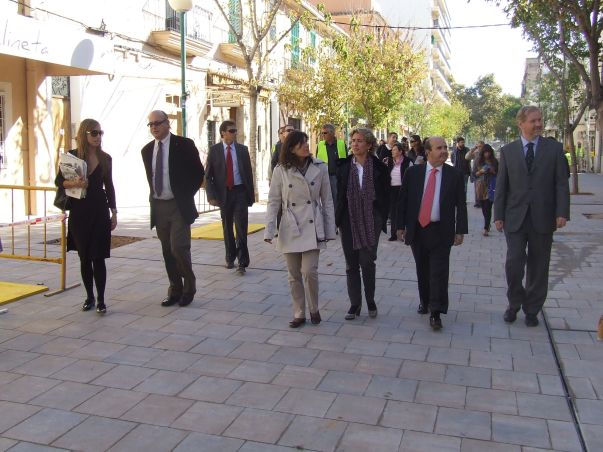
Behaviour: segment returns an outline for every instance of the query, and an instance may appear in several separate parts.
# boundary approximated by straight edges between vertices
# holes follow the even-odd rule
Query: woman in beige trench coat
[[[270,244],[275,237],[278,211],[282,206],[282,215],[276,242],[277,249],[283,253],[287,263],[294,318],[289,323],[289,327],[296,328],[306,323],[305,308],[307,299],[311,322],[317,325],[321,320],[318,305],[318,266],[320,249],[326,248],[326,241],[335,239],[335,228],[334,209],[327,165],[323,162],[312,157],[309,152],[308,137],[305,133],[297,130],[290,133],[282,145],[279,162],[273,173],[269,194],[264,240]]]

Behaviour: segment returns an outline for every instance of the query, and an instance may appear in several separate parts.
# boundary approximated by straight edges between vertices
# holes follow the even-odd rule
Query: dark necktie
[[[156,156],[155,169],[154,187],[156,196],[161,196],[163,188],[163,155],[162,142],[158,140],[158,147]]]
[[[234,184],[234,180],[233,161],[231,153],[231,146],[229,145],[227,146],[226,157],[226,187],[230,190],[233,188]]]
[[[534,143],[530,142],[527,145],[527,151],[525,157],[528,172],[532,171],[531,170],[534,159]]]

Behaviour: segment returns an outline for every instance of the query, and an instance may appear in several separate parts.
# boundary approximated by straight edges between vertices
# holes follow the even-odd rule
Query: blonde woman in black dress
[[[117,226],[117,216],[115,192],[112,177],[112,157],[102,150],[102,130],[99,122],[93,119],[85,119],[81,122],[76,138],[77,148],[68,152],[87,162],[87,176],[67,181],[59,171],[54,184],[67,188],[86,188],[86,195],[83,199],[69,198],[69,208],[67,250],[77,250],[80,259],[82,280],[88,295],[81,309],[87,311],[93,309],[95,305],[97,313],[106,313],[104,296],[106,281],[106,272],[105,259],[110,257],[111,231]],[[95,297],[93,288],[96,284],[97,297]]]

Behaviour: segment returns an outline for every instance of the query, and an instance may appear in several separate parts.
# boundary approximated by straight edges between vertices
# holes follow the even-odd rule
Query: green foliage
[[[429,112],[426,123],[422,131],[422,135],[427,136],[442,136],[448,141],[453,140],[461,131],[464,125],[469,121],[470,113],[468,109],[458,100],[453,100],[450,105],[443,102],[436,102],[432,107]]]
[[[454,86],[454,96],[464,105],[469,109],[469,121],[465,127],[463,133],[472,137],[477,140],[487,140],[493,138],[495,134],[495,125],[499,118],[501,113],[501,108],[502,88],[495,81],[493,74],[488,74],[479,78],[474,85],[468,88],[457,85]]]

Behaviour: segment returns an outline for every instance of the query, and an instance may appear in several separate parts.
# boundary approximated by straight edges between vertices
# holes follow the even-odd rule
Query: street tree
[[[495,133],[495,126],[500,117],[501,111],[502,88],[496,82],[493,74],[488,74],[476,80],[475,84],[467,88],[462,85],[457,85],[453,84],[453,96],[466,106],[470,112],[469,121],[466,125],[463,132],[477,140],[488,140],[494,137]]]
[[[453,99],[450,105],[441,101],[435,103],[429,111],[425,126],[422,131],[421,135],[430,136],[442,136],[448,141],[452,140],[461,133],[462,129],[469,120],[470,112],[460,101]]]
[[[517,113],[521,107],[521,100],[517,97],[507,94],[503,94],[501,97],[501,106],[498,119],[495,121],[494,128],[494,137],[503,142],[509,142],[511,132],[515,132],[517,128],[516,117]]]
[[[268,2],[258,2],[254,0],[213,0],[216,6],[228,25],[230,40],[237,44],[245,62],[250,102],[249,123],[250,127],[249,144],[250,157],[254,178],[254,185],[257,185],[256,171],[257,151],[257,108],[259,93],[262,87],[264,73],[269,57],[272,52],[301,20],[305,26],[310,27],[308,17],[301,5],[301,0],[272,0]],[[288,13],[290,20],[289,25],[268,39],[266,38],[276,26],[276,18],[279,13],[284,11]],[[258,192],[256,188],[255,192],[257,198]]]
[[[601,60],[603,45],[601,35],[603,28],[603,6],[599,0],[507,0],[504,9],[511,19],[512,27],[522,27],[526,35],[550,54],[563,55],[573,65],[584,85],[587,106],[596,111],[597,123],[600,139],[597,145],[597,155],[596,170],[601,171],[601,156],[603,133],[603,87],[601,83]],[[496,2],[500,4],[500,0],[488,0]]]

